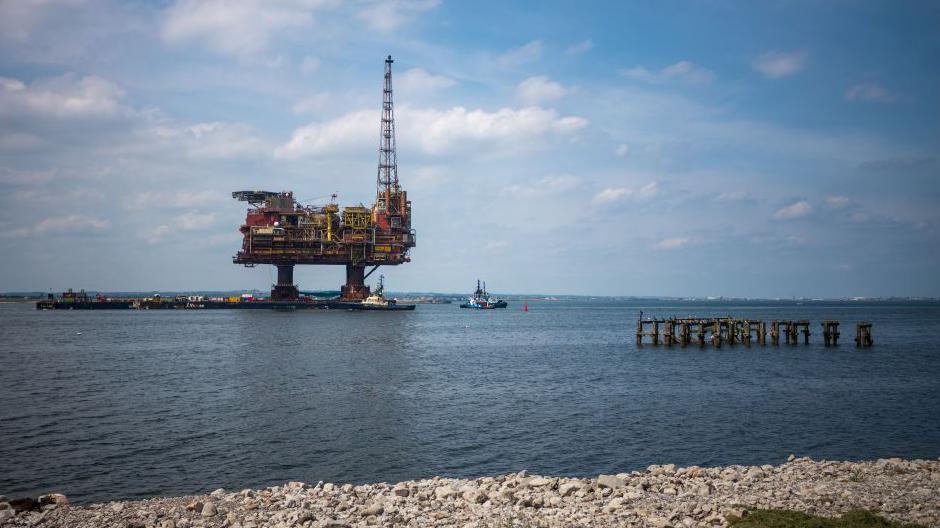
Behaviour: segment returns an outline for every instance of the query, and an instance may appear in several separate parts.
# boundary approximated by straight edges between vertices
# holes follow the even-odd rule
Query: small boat
[[[355,303],[350,305],[350,309],[359,310],[387,311],[406,310],[415,310],[416,304],[398,304],[395,299],[385,299],[383,294],[384,292],[384,275],[380,275],[378,285],[373,293],[360,303]]]
[[[460,308],[481,309],[485,309],[506,308],[508,304],[506,301],[496,298],[491,298],[486,289],[484,281],[482,288],[478,279],[477,287],[472,296],[468,298],[467,302],[460,305]]]

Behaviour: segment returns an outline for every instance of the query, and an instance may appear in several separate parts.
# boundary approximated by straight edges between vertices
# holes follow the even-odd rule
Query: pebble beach
[[[64,494],[51,494],[36,498],[0,497],[0,526],[168,528],[285,528],[290,527],[329,528],[374,526],[535,527],[620,526],[692,528],[727,527],[730,518],[744,516],[751,509],[785,509],[832,517],[854,509],[871,510],[891,520],[940,527],[940,460],[883,459],[861,462],[819,461],[792,456],[782,465],[677,468],[672,464],[648,466],[647,470],[585,478],[569,478],[519,473],[470,479],[433,478],[424,480],[356,485],[351,484],[291,482],[263,489],[216,490],[205,495],[161,498],[72,506]]]

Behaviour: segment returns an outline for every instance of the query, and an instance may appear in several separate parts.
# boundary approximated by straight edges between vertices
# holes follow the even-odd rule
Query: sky
[[[60,291],[68,287],[110,291],[268,289],[276,276],[270,266],[234,266],[246,204],[231,199],[232,190],[291,190],[306,203],[324,204],[335,191],[342,205],[370,204],[375,196],[384,57],[393,55],[400,182],[412,200],[417,241],[409,264],[381,269],[391,291],[469,292],[481,277],[494,292],[601,295],[779,297],[940,296],[940,4],[924,1],[461,2],[442,0],[285,0],[123,2],[115,0],[0,0],[0,291]],[[342,267],[306,266],[294,272],[301,289],[337,289],[345,277]]]

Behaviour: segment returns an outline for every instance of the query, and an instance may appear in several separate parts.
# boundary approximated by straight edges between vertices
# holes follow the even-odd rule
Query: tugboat
[[[482,309],[487,309],[506,308],[508,304],[506,301],[496,298],[491,298],[486,290],[485,281],[482,288],[478,279],[478,281],[477,287],[472,296],[468,298],[468,302],[461,304],[459,308]]]
[[[383,295],[384,289],[384,275],[380,275],[378,284],[373,293],[360,303],[355,303],[350,305],[350,309],[361,310],[391,311],[398,310],[415,310],[416,304],[398,304],[395,299],[385,299]]]

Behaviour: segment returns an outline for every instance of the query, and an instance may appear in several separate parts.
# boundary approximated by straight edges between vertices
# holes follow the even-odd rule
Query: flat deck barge
[[[290,310],[307,309],[357,309],[360,303],[336,300],[282,301],[261,300],[245,301],[235,303],[224,301],[182,301],[172,300],[150,301],[127,299],[119,299],[99,301],[95,300],[71,302],[57,300],[41,300],[36,303],[37,310],[123,310],[138,309],[142,310],[159,309],[270,309]]]
[[[313,309],[328,309],[351,310],[360,309],[360,302],[336,299],[302,298],[294,300],[279,300],[247,298],[234,296],[228,297],[184,296],[166,297],[114,298],[101,296],[91,297],[83,291],[75,292],[69,290],[60,296],[36,301],[36,310],[152,310],[175,309],[185,310],[230,309],[304,310]]]

